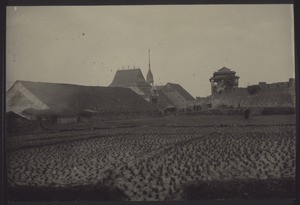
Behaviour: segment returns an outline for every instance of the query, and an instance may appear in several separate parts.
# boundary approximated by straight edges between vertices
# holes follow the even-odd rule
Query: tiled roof
[[[235,73],[235,72],[230,70],[229,68],[223,67],[216,72],[214,73],[221,73],[219,74],[224,73]]]

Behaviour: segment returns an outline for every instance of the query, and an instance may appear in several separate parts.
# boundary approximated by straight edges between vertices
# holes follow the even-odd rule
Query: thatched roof
[[[101,113],[132,112],[149,112],[154,110],[153,105],[149,103],[130,89],[129,88],[111,87],[87,86],[69,84],[49,83],[40,82],[18,81],[18,82],[30,91],[34,96],[47,105],[50,109],[41,113],[53,113],[63,115],[77,114],[88,110],[92,110]]]

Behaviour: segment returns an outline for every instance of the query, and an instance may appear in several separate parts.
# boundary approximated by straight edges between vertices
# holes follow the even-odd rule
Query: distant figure
[[[250,114],[250,110],[248,107],[245,111],[244,109],[244,117],[245,119],[249,119]]]

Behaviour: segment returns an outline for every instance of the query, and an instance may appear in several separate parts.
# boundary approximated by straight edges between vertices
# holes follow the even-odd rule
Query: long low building
[[[157,116],[158,112],[154,106],[129,88],[113,87],[87,86],[67,84],[21,81],[16,81],[6,94],[6,112],[12,111],[30,120],[42,120],[49,123],[71,123],[93,119],[94,120],[140,117]]]
[[[157,86],[157,89],[160,95],[159,96],[158,100],[160,100],[162,98],[167,98],[169,103],[167,106],[169,107],[174,106],[176,107],[177,112],[185,112],[190,111],[193,109],[195,102],[195,98],[188,93],[180,84],[170,83],[165,84],[167,85],[161,86]],[[161,105],[161,109],[165,109],[165,107]]]
[[[6,130],[8,135],[19,134],[33,133],[40,130],[41,128],[38,123],[34,122],[23,117],[11,111],[10,111],[6,113]]]

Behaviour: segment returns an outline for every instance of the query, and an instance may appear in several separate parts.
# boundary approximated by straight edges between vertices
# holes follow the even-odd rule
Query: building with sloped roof
[[[40,130],[42,128],[37,123],[27,119],[27,118],[21,116],[11,111],[6,113],[6,130],[8,135],[23,134],[35,132]]]
[[[150,101],[150,90],[152,86],[146,82],[146,81],[140,69],[138,68],[134,68],[136,69],[118,70],[117,71],[112,82],[108,87],[118,87],[129,88],[139,95],[141,96],[148,101]]]
[[[136,69],[120,70],[117,71],[113,80],[109,87],[122,87],[129,88],[136,93],[141,96],[147,101],[152,103],[157,106],[162,113],[166,113],[166,111],[170,111],[175,112],[175,111],[184,112],[193,107],[195,101],[194,97],[189,94],[181,85],[173,83],[168,83],[163,86],[154,86],[153,83],[154,82],[153,75],[149,66],[147,77],[147,83],[140,69]]]
[[[171,104],[169,105],[175,105],[178,111],[183,112],[187,111],[194,108],[193,107],[195,102],[195,98],[188,93],[181,85],[173,83],[168,83],[164,86],[160,86],[157,88],[160,92],[158,93],[163,93],[163,95],[169,100],[167,101],[173,103]]]
[[[160,111],[165,114],[167,112],[184,112],[193,109],[194,104],[196,99],[184,89],[181,85],[174,83],[168,83],[163,86],[154,86],[153,83],[154,82],[153,75],[149,66],[147,77],[147,83],[140,69],[118,70],[112,82],[108,87],[122,87],[129,88],[136,93],[141,96],[147,101],[157,106]]]
[[[158,114],[157,109],[150,103],[145,100],[130,89],[121,87],[109,87],[87,86],[68,84],[22,81],[21,81],[16,81],[11,88],[7,91],[6,98],[7,111],[12,111],[29,119],[37,120],[39,118],[51,119],[55,123],[66,123],[77,122],[81,116],[97,115],[101,118],[112,118],[120,116],[132,116],[134,115],[149,116]]]
[[[145,79],[140,69],[139,68],[135,69],[119,70],[116,73],[112,82],[108,87],[122,87],[129,88],[136,93],[141,96],[147,101],[152,103],[156,107],[164,114],[171,112],[175,113],[179,111],[185,112],[189,109],[193,108],[195,99],[184,89],[181,85],[173,83],[168,83],[164,86],[154,86],[154,78],[151,70],[150,57],[150,49],[149,51],[149,66],[147,76],[147,82]]]
[[[159,97],[158,98],[158,107],[162,113],[163,115],[167,115],[176,114],[177,110],[177,108],[175,104],[168,98],[162,90],[163,89],[158,88],[157,91]]]

